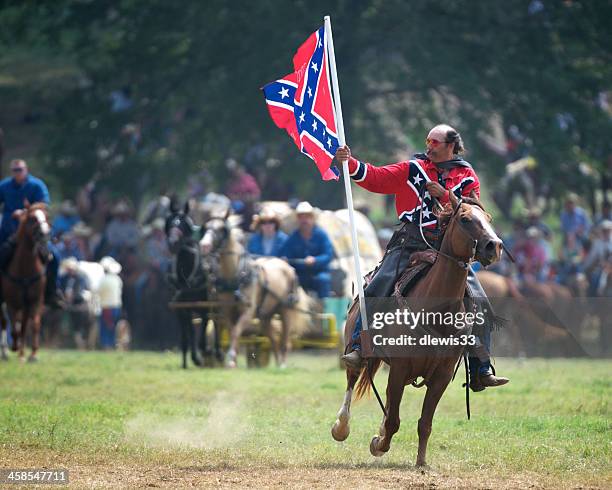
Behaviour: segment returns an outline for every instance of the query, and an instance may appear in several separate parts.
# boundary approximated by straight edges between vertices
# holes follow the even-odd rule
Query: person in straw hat
[[[251,237],[247,246],[248,252],[255,255],[280,257],[279,253],[281,249],[288,237],[280,228],[280,219],[273,209],[269,208],[264,208],[260,213],[253,216],[252,228],[255,232]]]
[[[289,236],[280,251],[281,257],[286,257],[291,265],[296,269],[301,286],[307,290],[314,290],[320,298],[329,297],[331,288],[330,263],[333,257],[333,248],[329,237],[325,231],[315,224],[315,210],[309,202],[305,201],[299,203],[296,208],[296,213],[298,221],[298,229]]]

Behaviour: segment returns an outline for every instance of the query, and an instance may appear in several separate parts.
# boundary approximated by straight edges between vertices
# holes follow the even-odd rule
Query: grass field
[[[373,398],[353,404],[351,434],[345,443],[334,442],[329,433],[344,392],[344,376],[333,353],[292,354],[287,370],[268,368],[259,370],[179,369],[178,354],[43,351],[40,364],[19,364],[14,357],[0,366],[0,468],[68,468],[71,482],[79,486],[126,486],[339,487],[506,488],[612,488],[612,440],[610,398],[612,381],[612,362],[587,360],[498,360],[498,371],[511,378],[509,386],[472,395],[472,421],[465,419],[464,392],[458,379],[450,386],[438,409],[429,446],[428,461],[432,468],[425,471],[414,469],[417,442],[416,425],[424,390],[407,389],[402,406],[402,425],[388,454],[379,459],[369,455],[368,444],[380,424],[381,412]],[[384,391],[386,372],[376,377],[379,390]]]

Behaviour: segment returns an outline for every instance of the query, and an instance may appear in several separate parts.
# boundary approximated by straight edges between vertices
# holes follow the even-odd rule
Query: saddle
[[[436,252],[431,250],[412,252],[408,265],[395,284],[392,295],[395,297],[405,297],[411,289],[425,276],[435,261],[437,256]]]
[[[401,298],[407,296],[410,290],[426,275],[436,259],[437,254],[434,250],[416,251],[411,255],[409,264],[396,282],[392,295],[396,298]],[[485,323],[493,330],[498,330],[507,325],[507,319],[499,316],[494,313],[494,309],[480,283],[474,273],[470,270],[468,275],[465,294],[466,300],[466,310],[472,310],[482,312],[485,318]],[[477,334],[482,333],[478,327],[474,329]]]

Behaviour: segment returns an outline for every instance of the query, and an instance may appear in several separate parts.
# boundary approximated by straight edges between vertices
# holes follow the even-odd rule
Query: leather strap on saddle
[[[407,267],[396,282],[394,287],[393,296],[398,297],[404,297],[410,289],[417,283],[419,279],[423,277],[435,262],[437,255],[435,251],[431,250],[414,252],[410,257],[410,261]]]

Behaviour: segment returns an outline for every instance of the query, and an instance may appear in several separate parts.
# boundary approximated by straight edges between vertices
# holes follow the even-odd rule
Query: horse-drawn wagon
[[[249,265],[257,271],[248,270],[240,263],[246,263],[243,238],[232,222],[232,216],[215,216],[214,212],[197,210],[195,215],[206,216],[203,234],[209,229],[211,247],[226,247],[232,242],[231,248],[220,255],[210,254],[214,259],[209,280],[211,284],[208,298],[186,301],[178,300],[170,303],[170,308],[180,311],[192,311],[192,319],[199,320],[200,332],[191,331],[186,337],[192,339],[192,347],[196,345],[195,336],[206,337],[207,325],[217,327],[220,322],[235,324],[240,323],[241,337],[233,340],[228,330],[215,328],[221,347],[228,350],[230,357],[235,357],[238,344],[244,346],[247,353],[247,366],[262,366],[268,364],[270,347],[274,349],[274,339],[281,333],[281,345],[291,334],[292,348],[338,348],[355,278],[350,239],[347,210],[329,211],[319,211],[316,223],[327,232],[333,245],[334,258],[331,264],[333,296],[318,302],[312,292],[298,291],[297,278],[294,271],[281,261],[273,258],[250,259]],[[361,254],[361,265],[364,270],[371,270],[383,256],[374,228],[365,215],[356,212]],[[282,229],[290,234],[296,227],[295,215],[289,205],[283,202],[264,202],[261,207],[273,209],[280,218]],[[262,284],[257,291],[247,291],[248,298],[242,297],[240,283],[254,275]],[[229,265],[224,269],[232,269],[235,277],[222,276],[220,259],[222,255],[237,262],[233,267]],[[262,311],[263,303],[271,298],[277,298],[277,308],[268,319]],[[274,291],[272,286],[281,283],[287,277],[287,290]],[[236,313],[238,308],[246,309],[251,305],[251,315]],[[291,324],[291,333],[283,329],[283,321]]]

